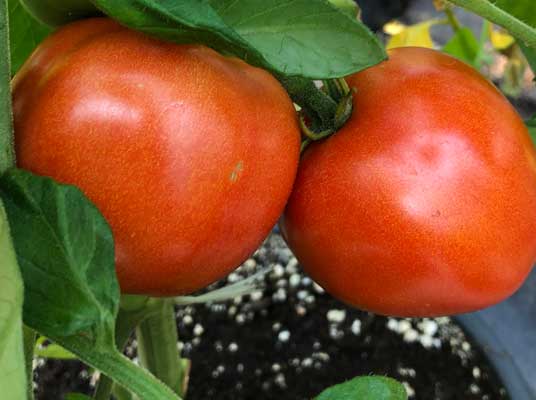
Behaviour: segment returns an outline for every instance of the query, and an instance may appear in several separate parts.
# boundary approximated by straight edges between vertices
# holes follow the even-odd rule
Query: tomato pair
[[[165,43],[126,29],[107,19],[90,19],[65,26],[41,45],[13,81],[16,146],[19,166],[79,186],[101,210],[115,233],[117,274],[123,291],[161,296],[191,293],[227,274],[253,252],[269,232],[289,202],[281,224],[286,239],[307,272],[334,296],[361,308],[391,315],[434,315],[466,312],[492,304],[511,294],[522,283],[536,257],[536,156],[522,121],[501,94],[474,70],[459,61],[431,50],[412,48],[393,50],[388,61],[347,78],[356,91],[353,116],[343,128],[328,139],[311,145],[303,155],[297,177],[300,137],[293,106],[280,84],[268,73],[203,47]]]

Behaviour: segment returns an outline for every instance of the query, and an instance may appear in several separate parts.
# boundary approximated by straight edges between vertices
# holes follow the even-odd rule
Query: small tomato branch
[[[237,297],[250,294],[254,291],[262,288],[264,284],[263,277],[273,269],[270,266],[259,271],[247,278],[234,283],[201,295],[193,296],[179,296],[174,298],[175,304],[181,306],[195,304],[202,304],[210,302],[220,302],[230,300]]]
[[[97,369],[106,375],[112,376],[117,383],[127,388],[135,394],[142,400],[182,400],[171,389],[143,368],[136,365],[116,350],[110,351],[97,351],[93,342],[81,336],[79,336],[66,342],[63,337],[49,338],[71,351],[81,360],[88,365]]]
[[[495,5],[490,1],[486,0],[449,0],[450,3],[459,6],[479,15],[496,24],[506,29],[520,40],[527,46],[536,49],[536,30],[527,24],[511,15]]]
[[[145,305],[139,309],[131,310],[120,309],[116,319],[115,340],[117,348],[121,351],[126,347],[127,342],[137,325],[143,321],[151,311],[149,306]],[[95,400],[109,400],[114,384],[113,380],[109,377],[101,373],[93,398]]]
[[[0,174],[14,165],[15,161],[13,143],[13,130],[11,100],[10,79],[10,60],[8,11],[7,0],[0,0]]]
[[[349,87],[344,78],[333,79],[323,81],[324,88],[317,87],[314,81],[299,77],[287,77],[279,76],[278,78],[289,94],[294,103],[298,105],[301,109],[300,116],[300,126],[304,139],[301,150],[302,152],[310,142],[320,140],[329,136],[341,128],[351,115],[353,110],[352,98],[353,92]]]
[[[446,5],[448,6],[445,6],[444,12],[447,18],[447,20],[450,25],[455,32],[459,31],[462,27],[460,23],[452,10],[450,6]]]
[[[34,352],[36,337],[36,332],[27,326],[23,326],[23,343],[24,347],[25,363],[27,382],[27,400],[34,400],[33,385],[33,362]]]
[[[299,77],[287,77],[279,76],[278,78],[289,94],[294,103],[298,104],[309,118],[314,130],[322,131],[331,128],[338,104],[329,95],[318,88],[312,80]]]
[[[136,328],[136,335],[138,343],[138,356],[142,366],[148,369],[154,376],[162,381],[176,393],[180,396],[184,395],[189,373],[189,363],[185,363],[181,360],[179,351],[177,347],[178,337],[175,314],[173,306],[173,299],[165,299],[157,299],[157,312],[153,313],[143,320]]]

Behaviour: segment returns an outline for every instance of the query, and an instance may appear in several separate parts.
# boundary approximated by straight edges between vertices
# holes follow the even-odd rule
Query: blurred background
[[[361,18],[368,26],[384,38],[388,48],[404,46],[420,46],[440,49],[474,66],[495,83],[509,98],[524,118],[529,118],[536,108],[536,93],[533,81],[534,77],[519,47],[510,35],[476,15],[468,13],[459,8],[450,9],[440,0],[358,0],[357,2],[361,8]]]

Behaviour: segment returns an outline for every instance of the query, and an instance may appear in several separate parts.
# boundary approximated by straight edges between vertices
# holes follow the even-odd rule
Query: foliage
[[[351,400],[356,399],[379,400],[407,400],[407,394],[403,385],[391,378],[380,376],[366,376],[362,377],[358,377],[344,383],[336,385],[326,390],[313,400]]]
[[[18,0],[8,0],[9,10],[9,21],[10,37],[11,41],[10,45],[11,57],[11,74],[14,75],[35,48],[51,31],[51,29],[35,20],[25,9]]]
[[[0,263],[2,270],[0,283],[0,387],[6,388],[2,395],[11,398],[23,398],[26,392],[22,348],[23,287],[20,274],[24,279],[24,322],[57,343],[41,348],[42,338],[37,343],[37,355],[64,358],[76,356],[134,391],[142,398],[173,399],[178,398],[146,373],[127,361],[115,347],[116,319],[119,307],[119,290],[114,271],[113,239],[106,221],[78,189],[16,169],[3,172],[14,164],[9,79],[51,30],[30,16],[17,0],[5,0],[0,3],[0,164],[0,239]],[[251,0],[239,2],[233,0],[184,2],[173,0],[91,0],[101,11],[128,26],[154,36],[180,43],[193,42],[206,44],[224,53],[238,56],[253,64],[270,70],[278,75],[325,79],[340,77],[364,69],[385,59],[386,53],[377,39],[356,17],[358,11],[350,0]],[[485,43],[489,40],[497,51],[506,52],[514,46],[511,35],[515,37],[532,68],[536,69],[536,17],[533,0],[455,0],[451,2],[487,18],[508,31],[500,31],[486,23],[479,39],[467,28],[457,28],[443,50],[477,67],[486,63]],[[315,400],[365,398],[375,400],[397,400],[407,398],[403,386],[386,377],[360,377],[325,391]],[[433,47],[429,29],[439,21],[426,21],[415,25],[395,27],[387,47],[413,45]],[[536,116],[526,122],[532,138],[536,141]],[[66,399],[82,400],[88,397],[80,394],[69,394]],[[8,43],[7,25],[10,33],[10,47]],[[9,10],[9,26],[5,17]]]
[[[22,399],[26,396],[26,387],[25,372],[22,342],[22,314],[23,290],[21,278],[11,240],[8,223],[2,202],[0,199],[0,264],[1,268],[0,281],[0,383],[3,398]]]
[[[234,54],[251,63],[285,75],[297,75],[312,78],[329,78],[343,76],[375,64],[385,58],[384,52],[372,33],[360,22],[323,0],[301,0],[290,2],[286,0],[271,0],[239,2],[233,0],[198,2],[187,2],[144,0],[94,0],[98,8],[129,27],[179,43],[194,42],[206,44],[222,52]]]

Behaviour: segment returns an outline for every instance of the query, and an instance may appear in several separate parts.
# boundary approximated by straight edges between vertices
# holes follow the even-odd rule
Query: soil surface
[[[177,320],[183,356],[192,359],[192,369],[187,400],[219,399],[224,400],[311,399],[327,387],[358,375],[376,374],[387,375],[405,383],[410,399],[441,400],[492,400],[507,399],[507,395],[481,352],[450,318],[422,319],[399,319],[382,317],[350,308],[332,298],[302,273],[297,262],[278,234],[273,234],[252,258],[226,279],[211,288],[238,282],[266,265],[272,268],[264,277],[265,288],[224,303],[189,306],[177,308]],[[41,361],[36,370],[37,400],[59,400],[69,391],[91,393],[95,378],[79,362]],[[126,349],[127,355],[135,358],[135,340]]]

